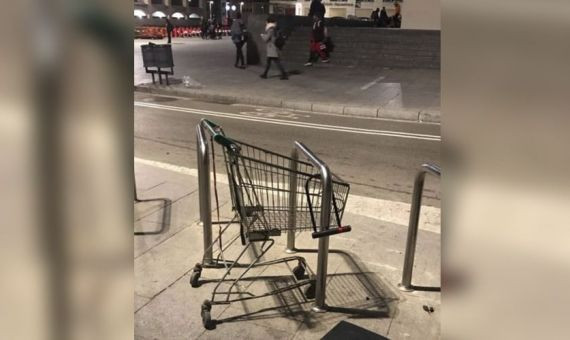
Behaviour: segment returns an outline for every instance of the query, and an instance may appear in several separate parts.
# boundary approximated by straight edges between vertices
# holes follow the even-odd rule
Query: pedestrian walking
[[[170,44],[171,44],[172,30],[173,32],[174,27],[168,18],[165,18],[166,22],[166,28],[168,40],[167,43]]]
[[[379,22],[379,27],[387,27],[389,22],[389,18],[385,7],[382,7],[382,10],[380,11]]]
[[[391,17],[390,22],[390,27],[397,28],[401,28],[402,17],[401,12],[401,7],[399,3],[395,3],[394,8],[395,6],[395,14]]]
[[[289,79],[280,61],[280,56],[279,50],[275,44],[277,37],[277,32],[276,21],[273,16],[269,16],[266,23],[265,33],[262,33],[261,36],[263,40],[266,44],[266,52],[267,56],[266,61],[266,67],[264,73],[260,75],[260,77],[266,79],[272,62],[276,64],[279,69],[281,73],[281,80]]]
[[[202,18],[201,29],[201,37],[202,39],[206,39],[207,38],[208,22],[205,18]]]
[[[209,19],[208,22],[208,29],[207,34],[208,38],[213,40],[216,39],[215,24],[215,23],[214,19]]]
[[[310,42],[310,52],[308,61],[303,66],[312,66],[320,57],[323,63],[329,63],[329,58],[326,46],[325,41],[327,35],[323,20],[317,15],[313,15],[313,25]]]
[[[233,21],[231,27],[231,38],[236,47],[236,55],[234,67],[238,68],[245,69],[245,63],[242,48],[245,43],[246,39],[245,34],[245,26],[241,18],[241,13],[238,12],[235,19]]]
[[[308,16],[312,18],[316,15],[323,20],[325,15],[326,11],[324,4],[322,4],[322,0],[312,0],[309,11]]]
[[[371,19],[373,22],[374,26],[379,26],[379,14],[380,10],[378,7],[376,10],[372,11],[371,15]]]

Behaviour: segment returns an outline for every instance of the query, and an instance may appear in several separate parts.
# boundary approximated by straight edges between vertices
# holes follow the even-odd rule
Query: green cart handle
[[[228,148],[235,150],[240,150],[239,146],[231,139],[225,136],[221,127],[215,123],[211,121],[206,119],[201,119],[201,125],[206,128],[215,141],[219,144]]]
[[[223,133],[221,127],[215,123],[207,119],[202,119],[201,121],[201,125],[206,128],[208,129],[209,133],[213,136],[214,136],[219,133]]]

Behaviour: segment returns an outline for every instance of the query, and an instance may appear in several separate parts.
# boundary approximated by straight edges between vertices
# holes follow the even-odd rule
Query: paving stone
[[[312,111],[317,112],[326,113],[343,114],[344,109],[344,105],[338,104],[329,104],[317,103],[313,103],[312,107]]]
[[[355,107],[345,106],[343,112],[343,114],[348,115],[360,116],[375,117],[377,116],[378,108],[376,107]]]
[[[282,107],[297,110],[311,111],[312,107],[312,103],[311,102],[291,101],[286,100],[282,102]]]
[[[213,306],[212,317],[220,322],[213,331],[205,331],[199,314],[202,302],[211,298],[213,290],[225,272],[225,268],[205,268],[200,278],[201,285],[196,288],[190,286],[190,273],[195,263],[200,262],[203,254],[203,227],[198,223],[197,192],[178,199],[172,205],[172,221],[170,229],[162,235],[135,236],[135,339],[319,339],[341,321],[345,320],[391,339],[437,339],[440,335],[440,293],[431,291],[401,292],[396,288],[400,279],[407,231],[406,226],[347,212],[343,220],[353,226],[353,231],[330,237],[327,283],[327,303],[332,309],[326,313],[316,313],[310,310],[314,302],[306,299],[300,290],[293,290],[262,298]],[[424,286],[439,286],[440,234],[420,229],[415,261],[413,283]],[[259,296],[272,289],[283,287],[293,282],[291,270],[297,264],[293,263],[255,267],[246,274],[240,285],[249,292]],[[153,169],[154,175],[169,179],[147,193],[178,196],[181,191],[176,186],[189,186],[188,176],[179,177],[163,169]],[[316,271],[318,240],[312,239],[310,230],[296,234],[296,246],[302,250],[292,256],[303,256],[311,268]],[[261,260],[284,258],[291,255],[285,253],[287,238],[284,232]],[[138,220],[134,228],[151,229],[159,224],[162,208]],[[221,219],[227,219],[233,214],[229,209],[229,191],[220,188]],[[223,253],[227,260],[235,259],[244,248],[239,239]],[[244,268],[234,268],[228,278],[220,287],[225,290]],[[240,262],[250,263],[261,245],[257,243],[254,248],[247,251]],[[233,224],[224,236],[225,243],[239,232],[239,226]],[[425,304],[434,307],[435,313],[426,313],[421,307]],[[150,167],[139,167],[139,173],[147,171],[151,171]],[[213,227],[214,238],[218,233],[218,225]]]
[[[296,42],[290,41],[287,46],[297,50],[292,53],[285,51],[283,62],[290,74],[290,80],[280,81],[274,68],[271,79],[263,80],[259,78],[264,65],[251,65],[245,70],[237,70],[228,61],[234,59],[235,49],[228,38],[218,41],[205,41],[193,39],[177,39],[177,43],[173,45],[176,79],[181,80],[186,74],[202,85],[201,89],[185,88],[181,82],[169,86],[151,85],[149,75],[145,74],[140,53],[140,45],[146,41],[138,40],[134,43],[135,82],[137,90],[148,91],[165,95],[176,95],[226,103],[240,103],[308,110],[310,103],[312,111],[317,112],[341,114],[344,107],[384,107],[395,95],[384,88],[391,86],[395,92],[397,84],[404,100],[389,109],[390,118],[411,120],[406,111],[415,112],[415,121],[419,110],[430,107],[429,112],[436,113],[440,111],[439,101],[440,95],[440,70],[408,68],[415,63],[413,59],[401,57],[396,59],[393,54],[369,52],[356,54],[359,60],[355,60],[355,51],[379,48],[378,44],[391,44],[393,50],[402,53],[397,39],[383,41],[366,48],[368,43],[341,43],[333,55],[330,64],[316,64],[310,68],[302,66],[307,56],[307,33]],[[417,48],[411,50],[409,44],[406,48],[407,53],[415,53],[417,60],[431,65],[436,58],[429,53],[423,56],[426,48],[423,44]],[[363,86],[382,76],[387,77],[369,88],[362,90]],[[386,68],[391,60],[406,68]],[[370,116],[369,112],[351,110],[352,114]],[[371,35],[375,41],[379,35]],[[350,39],[338,37],[342,40]]]

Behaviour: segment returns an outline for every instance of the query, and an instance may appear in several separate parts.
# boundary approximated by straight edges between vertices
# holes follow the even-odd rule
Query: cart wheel
[[[209,300],[205,300],[201,308],[201,313],[202,321],[204,326],[207,330],[211,330],[215,328],[215,323],[211,318],[211,312],[210,314],[211,308],[211,303]]]
[[[296,279],[299,280],[303,279],[303,278],[305,274],[305,270],[303,266],[299,264],[298,266],[294,267],[292,271]]]
[[[192,287],[198,287],[200,286],[199,281],[199,279],[201,275],[202,268],[201,264],[197,263],[194,268],[190,278],[190,283]]]
[[[309,286],[306,288],[305,293],[305,297],[308,299],[313,299],[315,298],[316,290],[316,282],[315,280],[311,280]]]

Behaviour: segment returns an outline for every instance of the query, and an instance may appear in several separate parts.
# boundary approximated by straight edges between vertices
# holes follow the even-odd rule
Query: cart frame
[[[335,228],[331,228],[331,203],[334,204],[333,193],[332,173],[326,163],[321,160],[308,148],[301,142],[295,141],[295,147],[291,152],[289,168],[295,172],[298,165],[299,149],[319,172],[318,180],[322,183],[322,194],[320,202],[320,230],[315,230],[312,238],[319,238],[318,249],[317,268],[315,278],[315,302],[312,308],[314,312],[327,312],[326,297],[326,282],[329,247],[329,236],[351,230],[350,226],[341,226],[340,222]],[[210,179],[210,151],[213,146],[208,143],[207,134],[218,143],[231,148],[232,140],[224,136],[222,128],[204,118],[196,128],[199,193],[200,215],[203,231],[204,254],[201,266],[207,268],[218,268],[222,265],[227,266],[228,262],[220,263],[219,258],[215,260],[213,254],[212,225],[224,222],[212,222],[212,215]],[[291,254],[296,252],[295,243],[295,210],[297,194],[294,192],[289,195],[289,227],[287,231],[287,246],[285,251]],[[298,260],[300,266],[303,258],[296,256],[292,256],[274,261],[268,261],[261,263],[252,263],[247,267],[267,265],[280,261],[284,262]],[[297,190],[296,176],[290,176],[290,188]],[[240,266],[237,262],[229,262],[230,267]],[[243,254],[251,243],[244,248]],[[262,296],[269,295],[276,292],[272,292]],[[299,286],[306,283],[300,282]],[[214,291],[213,295],[218,294]]]

